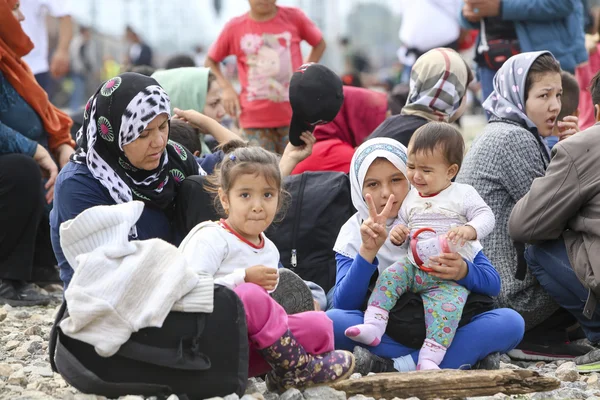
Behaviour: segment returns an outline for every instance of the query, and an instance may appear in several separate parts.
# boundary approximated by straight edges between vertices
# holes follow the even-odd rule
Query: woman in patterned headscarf
[[[577,123],[556,121],[561,108],[561,98],[562,90],[560,65],[549,51],[523,53],[509,58],[496,74],[494,80],[494,90],[482,106],[492,115],[482,134],[472,143],[456,181],[472,185],[492,209],[496,218],[496,226],[493,232],[481,242],[490,260],[500,274],[502,281],[502,290],[496,301],[498,306],[512,308],[523,316],[528,331],[544,322],[560,308],[528,270],[524,257],[524,244],[512,242],[508,229],[509,216],[517,201],[528,192],[534,179],[543,176],[550,161],[550,153],[543,139],[551,135],[556,124],[565,137],[578,131]],[[526,332],[524,341],[510,354],[516,357],[545,360],[567,356],[578,356],[587,352],[586,348],[578,348],[574,342],[569,343],[566,330],[556,331],[553,343],[548,342],[550,329],[541,325],[537,331]]]
[[[73,273],[60,248],[59,228],[61,223],[73,218],[86,209],[99,205],[111,205],[137,200],[143,201],[146,206],[139,221],[130,234],[132,238],[144,239],[159,238],[172,243],[174,239],[170,219],[173,204],[179,185],[187,176],[203,173],[196,160],[183,146],[169,140],[171,110],[169,97],[153,78],[134,73],[124,73],[105,82],[90,99],[86,106],[83,125],[77,135],[78,149],[67,166],[60,173],[56,181],[54,207],[51,214],[52,241],[61,272],[61,279],[68,285]]]

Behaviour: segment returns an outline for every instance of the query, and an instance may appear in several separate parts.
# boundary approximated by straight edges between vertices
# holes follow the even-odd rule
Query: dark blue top
[[[59,172],[54,189],[54,206],[50,214],[50,221],[52,245],[60,268],[60,277],[67,287],[74,272],[66,260],[60,245],[59,227],[64,222],[74,218],[86,209],[100,205],[112,205],[116,204],[105,187],[92,175],[87,166],[70,162]],[[162,210],[151,207],[145,207],[140,218],[136,224],[138,240],[145,240],[153,238],[158,238],[166,241],[174,245],[178,245],[181,238],[173,231],[169,216]],[[221,151],[198,159],[200,166],[209,174],[213,172],[214,166],[224,157]]]
[[[358,254],[354,259],[336,253],[337,271],[333,302],[334,308],[348,310],[360,310],[364,303],[367,295],[370,281],[378,266],[377,257],[372,264]],[[500,293],[501,283],[500,276],[486,256],[480,251],[475,257],[473,262],[466,261],[468,269],[467,276],[457,283],[473,292],[496,297]]]
[[[25,154],[30,156],[34,155],[38,143],[47,148],[47,134],[44,129],[42,122],[38,115],[28,103],[21,97],[10,83],[5,78],[1,71],[0,74],[0,155],[6,154],[17,153]]]

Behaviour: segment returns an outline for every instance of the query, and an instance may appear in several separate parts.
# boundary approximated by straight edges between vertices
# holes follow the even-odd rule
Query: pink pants
[[[261,375],[267,373],[271,368],[257,350],[266,348],[271,345],[289,329],[308,353],[313,354],[321,354],[334,350],[334,344],[333,323],[324,312],[308,312],[292,315],[287,315],[284,309],[274,300],[268,294],[262,287],[251,283],[245,283],[234,289],[244,305],[247,325],[250,351],[249,366],[249,377]]]

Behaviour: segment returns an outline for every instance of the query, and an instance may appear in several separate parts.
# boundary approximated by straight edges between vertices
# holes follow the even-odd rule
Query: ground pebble
[[[574,362],[567,362],[561,364],[556,371],[556,377],[562,381],[567,382],[574,382],[579,380],[579,373]]]
[[[309,388],[304,391],[304,398],[307,400],[346,400],[347,398],[345,392],[335,390],[329,387],[325,386],[321,386],[319,387]]]
[[[294,388],[290,389],[289,389],[280,396],[280,400],[303,400],[304,398],[302,394],[298,389]]]

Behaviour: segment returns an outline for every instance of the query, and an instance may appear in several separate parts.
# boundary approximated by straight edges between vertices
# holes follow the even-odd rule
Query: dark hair
[[[525,86],[525,102],[527,101],[529,92],[533,83],[539,80],[544,75],[548,73],[554,73],[561,74],[561,69],[560,65],[556,59],[549,53],[546,53],[539,56],[533,63],[528,71]]]
[[[432,154],[436,149],[440,149],[449,165],[457,164],[460,170],[463,161],[465,146],[464,140],[459,130],[449,123],[432,121],[417,129],[411,138],[408,148],[409,155],[419,152],[426,152]]]
[[[217,195],[219,188],[227,194],[239,176],[246,174],[262,175],[272,185],[278,190],[278,199],[277,212],[281,214],[287,203],[287,192],[283,189],[281,173],[279,167],[279,156],[260,147],[256,146],[249,146],[247,142],[233,140],[219,147],[224,153],[223,159],[213,174],[207,177],[205,185],[205,190],[215,195],[215,208],[223,215],[225,215],[223,207]]]
[[[180,54],[170,58],[167,62],[165,68],[166,70],[185,67],[195,67],[196,65],[194,59],[189,56],[185,54]]]
[[[141,74],[149,77],[155,73],[156,72],[156,68],[146,65],[141,65],[137,66],[132,66],[128,68],[127,68],[125,72],[133,72]]]
[[[562,87],[563,91],[561,99],[561,110],[558,116],[558,120],[561,120],[565,117],[574,114],[578,108],[579,104],[579,100],[580,90],[579,85],[575,77],[570,73],[566,71],[562,71],[561,75]]]
[[[215,74],[211,71],[209,71],[208,77],[207,92],[210,91],[212,83],[218,80]]]
[[[191,125],[187,123],[180,120],[171,120],[170,125],[170,132],[169,139],[174,141],[182,145],[191,152],[194,153],[197,151],[202,151],[202,147],[199,136],[199,130],[195,128]]]
[[[591,94],[592,100],[594,105],[599,104],[600,106],[600,71],[598,71],[595,76],[591,80],[589,89]]]
[[[408,84],[396,84],[392,89],[388,95],[388,109],[391,113],[391,115],[396,115],[400,114],[402,109],[406,104],[408,97],[410,89]]]

